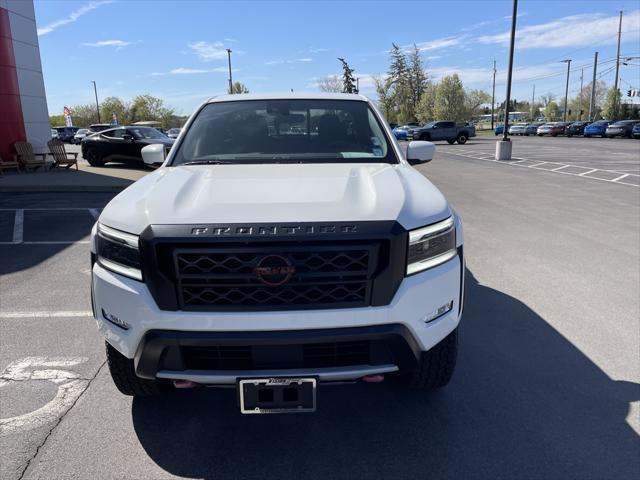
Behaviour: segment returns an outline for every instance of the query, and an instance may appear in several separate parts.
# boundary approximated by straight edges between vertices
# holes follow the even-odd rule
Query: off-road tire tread
[[[408,386],[415,389],[432,390],[446,386],[452,377],[456,364],[458,344],[458,333],[456,328],[444,339],[430,350],[426,352],[422,352],[422,356],[419,365],[410,375],[408,379]]]
[[[118,389],[122,394],[130,396],[152,396],[160,394],[162,390],[159,385],[158,381],[142,379],[135,374],[134,364],[133,360],[126,358],[113,347],[105,341],[106,349],[107,362],[112,379]]]

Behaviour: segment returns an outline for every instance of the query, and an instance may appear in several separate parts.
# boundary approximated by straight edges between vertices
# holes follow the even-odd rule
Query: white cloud
[[[216,60],[226,59],[227,55],[226,49],[224,46],[223,42],[213,42],[200,41],[193,43],[187,45],[191,50],[194,53],[202,60],[206,62]]]
[[[466,36],[449,36],[451,37],[446,37],[418,43],[416,45],[420,51],[427,51],[445,48],[453,46],[459,45]]]
[[[298,58],[296,59],[289,59],[291,60],[279,59],[266,62],[264,63],[267,65],[279,65],[283,64],[302,63],[311,62],[314,60],[311,58]]]
[[[224,40],[225,42],[229,42],[234,43],[238,41],[237,39],[231,38],[224,38]]]
[[[103,0],[99,1],[94,1],[87,4],[72,12],[66,17],[52,22],[42,27],[37,29],[37,35],[42,36],[52,32],[60,27],[74,22],[84,15],[104,5],[110,4],[114,2],[114,0]]]
[[[325,48],[317,48],[311,47],[308,49],[308,53],[313,54],[321,53],[329,51],[329,49]]]
[[[517,49],[581,47],[587,45],[615,44],[616,40],[619,19],[618,15],[606,17],[600,14],[581,14],[567,17],[541,24],[522,27],[516,30],[516,45]],[[637,42],[637,36],[640,29],[640,9],[623,16],[623,32],[627,33],[622,37]],[[500,34],[479,36],[478,41],[485,44],[499,44],[505,46],[509,45],[510,33],[506,32]]]
[[[94,47],[116,47],[116,49],[120,49],[132,44],[132,42],[125,41],[121,40],[104,40],[102,41],[92,42],[88,42],[82,43],[83,46]]]
[[[467,68],[455,66],[443,66],[435,68],[429,68],[427,72],[432,80],[438,80],[447,75],[457,74],[464,84],[477,84],[490,85],[492,78],[492,69],[473,67]],[[513,72],[513,83],[524,81],[528,79],[558,74],[562,75],[564,71],[562,66],[559,67],[557,62],[547,64],[527,66],[515,68]],[[502,85],[506,80],[506,72],[504,69],[498,71],[496,75],[496,82]]]
[[[179,67],[170,70],[169,72],[153,72],[147,75],[150,76],[157,77],[169,75],[194,75],[212,73],[224,73],[228,72],[228,67],[218,67],[211,69],[205,69],[191,68]],[[232,69],[232,73],[238,71],[237,69]]]

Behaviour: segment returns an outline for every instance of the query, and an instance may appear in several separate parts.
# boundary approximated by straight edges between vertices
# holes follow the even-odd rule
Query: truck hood
[[[434,223],[452,214],[444,197],[435,186],[414,168],[404,164],[251,164],[247,165],[211,165],[162,167],[133,184],[113,199],[100,215],[100,222],[123,231],[138,234],[148,226],[164,224],[256,223],[267,222],[280,223],[396,220],[407,229]]]

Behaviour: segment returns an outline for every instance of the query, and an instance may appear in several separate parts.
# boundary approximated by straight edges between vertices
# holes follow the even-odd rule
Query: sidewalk
[[[102,167],[90,167],[86,161],[78,159],[79,172],[73,166],[70,170],[60,169],[53,169],[45,172],[39,169],[35,172],[17,174],[16,170],[9,171],[5,170],[0,178],[0,192],[119,192],[151,171],[142,166],[129,166],[117,163],[109,164]]]

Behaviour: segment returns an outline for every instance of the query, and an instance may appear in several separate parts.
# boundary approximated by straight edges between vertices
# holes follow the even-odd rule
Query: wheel
[[[551,134],[552,137],[557,137],[557,134]]]
[[[567,137],[570,138],[574,135],[571,134],[567,134]]]
[[[108,367],[113,381],[120,392],[125,395],[134,396],[150,396],[157,395],[163,392],[165,385],[158,380],[148,380],[140,378],[135,374],[134,361],[125,357],[109,344],[105,341]]]
[[[420,140],[423,141],[430,141],[430,135],[428,133],[424,133],[420,136]]]
[[[459,134],[457,138],[457,143],[461,145],[464,145],[467,141],[467,136],[464,134]]]
[[[456,140],[450,140],[452,139],[448,140],[447,139],[447,143],[451,145],[453,145],[454,144]]]
[[[418,389],[431,390],[443,387],[447,385],[452,377],[456,366],[458,339],[457,327],[444,339],[430,350],[426,352],[423,352],[417,368],[404,377],[402,377],[403,382],[410,387]]]
[[[89,148],[91,149],[87,150],[85,158],[90,165],[96,167],[103,166],[105,162],[103,161],[101,156],[97,149],[95,148]]]
[[[542,134],[537,134],[537,136],[541,137],[544,135]]]

